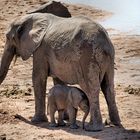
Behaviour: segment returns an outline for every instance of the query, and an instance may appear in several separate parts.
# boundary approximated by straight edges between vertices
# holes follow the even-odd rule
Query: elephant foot
[[[120,121],[116,122],[111,122],[116,126],[117,126],[121,128],[123,128],[123,127]]]
[[[46,116],[46,115],[41,116],[37,115],[35,115],[31,120],[31,122],[35,123],[48,122],[48,120]]]
[[[69,128],[74,129],[78,129],[80,127],[76,124],[73,124],[69,126],[71,127]]]
[[[62,122],[58,122],[58,126],[66,126],[66,124],[63,120]]]
[[[121,125],[120,121],[113,121],[115,122],[111,121],[109,118],[105,120],[104,124],[106,125],[113,126],[117,126],[121,128],[123,128],[122,123]]]
[[[104,125],[102,123],[97,125],[98,124],[92,124],[94,123],[91,124],[90,122],[89,124],[85,126],[85,130],[88,131],[94,131],[94,132],[98,131],[102,131],[104,127]]]
[[[57,127],[59,125],[55,123],[50,123],[49,126],[52,127]]]

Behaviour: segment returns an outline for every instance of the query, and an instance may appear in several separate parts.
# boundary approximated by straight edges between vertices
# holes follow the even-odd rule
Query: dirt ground
[[[11,64],[8,74],[6,78],[0,87],[0,140],[47,140],[75,140],[79,139],[83,140],[88,139],[117,140],[136,140],[140,139],[140,36],[136,35],[131,35],[123,33],[114,34],[110,33],[113,29],[107,29],[110,35],[110,37],[115,47],[116,52],[115,67],[115,83],[116,99],[119,112],[121,118],[122,124],[125,128],[120,128],[112,126],[105,126],[104,130],[99,132],[88,132],[84,131],[81,127],[76,130],[71,130],[68,126],[64,127],[50,128],[48,124],[49,123],[33,124],[30,121],[34,113],[34,98],[31,78],[32,70],[32,58],[31,58],[25,62],[20,59],[19,57],[15,65]],[[45,2],[45,0],[5,0],[0,0],[0,5],[0,59],[3,52],[5,38],[4,34],[7,28],[9,23],[16,17],[24,14],[28,11],[36,7]],[[73,16],[74,15],[81,14],[86,15],[98,22],[107,18],[112,15],[111,13],[96,9],[88,6],[78,5],[70,5],[66,4]],[[100,95],[100,103],[103,121],[108,117],[107,111],[107,107],[102,92]],[[81,122],[83,115],[82,111],[79,110],[77,120],[79,126],[81,126]],[[53,86],[51,78],[48,79],[47,92]],[[86,121],[88,122],[89,116]]]

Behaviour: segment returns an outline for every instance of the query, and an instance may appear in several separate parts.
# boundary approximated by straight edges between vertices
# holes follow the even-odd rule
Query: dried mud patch
[[[31,95],[32,89],[32,87],[25,88],[23,89],[19,87],[21,86],[17,85],[12,85],[14,86],[9,86],[5,87],[1,90],[0,91],[0,96],[3,96],[13,98],[19,98],[25,96],[31,96],[32,94]]]
[[[125,92],[129,94],[139,95],[140,97],[140,88],[136,88],[131,86],[130,84],[129,86],[128,86],[124,89],[124,93]]]

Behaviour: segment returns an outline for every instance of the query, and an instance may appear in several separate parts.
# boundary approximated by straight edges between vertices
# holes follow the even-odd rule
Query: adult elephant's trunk
[[[89,113],[89,110],[85,112],[82,122],[82,127],[84,130],[85,126],[85,121]]]
[[[6,76],[10,65],[15,53],[15,51],[14,47],[10,47],[6,44],[3,55],[2,56],[0,68],[0,85],[2,83]]]

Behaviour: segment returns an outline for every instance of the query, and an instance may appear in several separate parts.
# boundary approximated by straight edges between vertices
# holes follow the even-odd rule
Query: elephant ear
[[[19,53],[23,60],[27,60],[40,45],[45,34],[48,26],[48,21],[46,17],[45,18],[43,14],[33,14],[25,16],[22,18],[17,20],[17,22],[15,22],[16,30],[16,39],[15,39],[17,43],[18,48],[17,49]]]
[[[70,103],[74,108],[78,109],[78,107],[81,101],[82,101],[82,97],[80,91],[76,88],[71,88],[68,95],[68,99]]]
[[[27,12],[28,14],[33,13],[49,13],[53,14],[57,16],[64,17],[71,17],[71,15],[66,6],[61,3],[61,2],[54,1],[51,1],[47,2],[48,3],[42,5],[36,9],[32,11]]]

